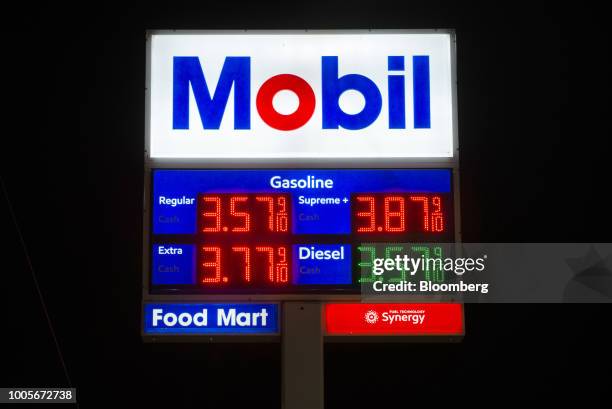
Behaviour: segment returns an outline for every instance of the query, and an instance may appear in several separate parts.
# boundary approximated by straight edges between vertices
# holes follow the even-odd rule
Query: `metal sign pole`
[[[324,409],[324,368],[322,322],[322,302],[285,302],[282,309],[283,313],[282,326],[282,409]]]

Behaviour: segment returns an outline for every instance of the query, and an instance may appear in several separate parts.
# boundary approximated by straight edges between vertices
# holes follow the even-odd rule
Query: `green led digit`
[[[373,273],[373,263],[376,256],[376,250],[374,246],[359,246],[358,249],[362,254],[360,260],[363,260],[358,263],[358,265],[360,268],[360,274],[359,283],[369,283],[377,281],[379,279]],[[364,258],[363,253],[369,253],[369,261],[363,261]],[[370,269],[368,273],[364,274],[364,268]]]
[[[393,252],[401,254],[403,252],[404,248],[400,246],[391,246],[389,247],[385,247],[385,258],[388,259],[392,258],[391,253]],[[394,283],[401,282],[406,280],[406,270],[402,269],[399,277],[395,277],[391,278],[388,280],[390,283]]]
[[[429,247],[425,246],[412,246],[411,249],[412,252],[420,253],[423,257],[424,261],[425,260],[429,259],[430,251]],[[427,281],[431,281],[431,275],[426,262],[425,268],[423,268],[424,278]]]
[[[444,282],[445,280],[444,271],[442,268],[442,263],[434,263],[434,269],[433,273],[434,277],[434,281],[440,282]],[[442,248],[437,246],[433,248],[433,252],[436,259],[442,259]]]

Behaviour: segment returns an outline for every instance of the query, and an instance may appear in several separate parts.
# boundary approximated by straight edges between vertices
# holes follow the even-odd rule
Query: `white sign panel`
[[[454,134],[451,35],[447,33],[294,33],[248,33],[177,33],[150,35],[149,76],[148,150],[152,158],[452,158]]]

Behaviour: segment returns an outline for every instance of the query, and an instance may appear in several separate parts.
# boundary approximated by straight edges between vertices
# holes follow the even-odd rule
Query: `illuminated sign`
[[[144,303],[144,332],[148,334],[164,334],[168,335],[183,334],[277,334],[279,330],[279,313],[278,304],[264,304],[236,303],[232,304],[210,303],[177,304],[171,303]]]
[[[451,169],[336,169],[184,170],[158,169],[152,172],[150,248],[150,288],[152,292],[162,294],[199,294],[300,293],[318,294],[359,293],[361,281],[372,278],[371,264],[364,262],[364,256],[375,256],[373,248],[366,243],[451,242],[454,238],[454,211],[452,197]],[[389,252],[398,250],[398,245],[390,245]]]
[[[461,304],[446,304],[442,303],[420,304],[403,304],[397,303],[381,304],[340,303],[334,304],[330,303],[324,305],[324,322],[326,335],[460,335],[464,334],[463,315],[463,309]]]
[[[311,311],[289,308],[287,303],[359,300],[363,286],[375,281],[390,285],[404,280],[406,269],[382,276],[375,274],[376,259],[398,256],[433,259],[448,257],[453,248],[442,245],[459,239],[458,200],[458,162],[454,33],[448,30],[246,31],[152,31],[147,34],[145,106],[145,186],[143,278],[144,337],[156,340],[158,335],[204,334],[203,341],[223,334],[278,334],[281,303],[285,303],[284,322],[296,322],[287,311]],[[443,305],[406,306],[375,304],[367,311],[349,304],[330,304],[325,307],[326,335],[383,334],[388,332],[402,334],[455,334],[463,329],[462,307]],[[417,272],[423,280],[443,284],[447,279],[444,272],[433,268]],[[367,312],[368,318],[366,329],[357,329]],[[249,302],[242,304],[224,304],[231,301]]]
[[[148,155],[152,158],[402,158],[454,158],[453,65],[451,34],[443,32],[417,33],[389,32],[295,32],[274,34],[254,31],[238,33],[156,33],[149,36],[147,103]]]

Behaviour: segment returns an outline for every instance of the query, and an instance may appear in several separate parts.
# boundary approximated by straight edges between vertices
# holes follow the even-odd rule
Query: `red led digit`
[[[221,231],[221,198],[218,196],[203,196],[202,201],[206,203],[214,203],[214,211],[207,211],[202,213],[202,217],[214,218],[214,222],[213,227],[203,227],[201,232],[217,232]]]
[[[288,266],[286,254],[287,254],[287,248],[282,246],[277,249],[278,258],[278,262],[276,265],[276,278],[277,282],[287,283],[288,279]]]
[[[203,277],[202,280],[203,283],[221,283],[221,248],[217,246],[203,246],[201,248],[203,253],[213,253],[213,261],[206,261],[202,262],[203,271],[206,271],[206,269],[210,269],[214,272],[212,277]]]
[[[276,216],[276,232],[287,232],[288,228],[288,219],[286,201],[286,197],[280,195],[277,199],[278,212]]]
[[[275,280],[274,255],[274,250],[272,247],[266,246],[257,246],[256,251],[260,252],[267,253],[267,257],[268,259],[267,261],[268,279],[270,282],[274,282]]]
[[[231,251],[243,253],[244,255],[244,281],[249,282],[251,282],[251,267],[250,252],[250,248],[245,246],[234,246]]]
[[[405,231],[405,201],[403,197],[397,196],[388,196],[384,198],[384,209],[385,231],[390,232],[401,232]],[[391,212],[391,203],[397,203],[399,209]],[[397,222],[393,227],[391,221],[395,219]]]
[[[375,232],[375,200],[373,196],[357,196],[356,199],[359,202],[363,203],[367,203],[369,210],[367,211],[361,211],[356,213],[357,217],[369,218],[369,225],[365,227],[364,226],[356,228],[358,232]]]
[[[444,218],[442,210],[441,200],[441,196],[433,196],[432,201],[433,206],[434,210],[432,213],[431,218],[432,231],[436,232],[440,232],[444,231]]]
[[[429,201],[427,197],[425,196],[410,196],[410,200],[414,202],[422,202],[423,210],[423,225],[424,231],[428,232],[429,230],[429,207],[428,203]]]
[[[230,198],[230,212],[231,216],[241,218],[243,219],[243,227],[233,227],[232,230],[234,232],[249,232],[251,227],[250,215],[248,212],[240,211],[236,211],[236,202],[240,203],[248,201],[248,196],[234,196]]]
[[[268,227],[270,231],[274,231],[274,202],[272,197],[270,196],[257,196],[256,199],[259,202],[263,202],[267,203],[268,213]]]

